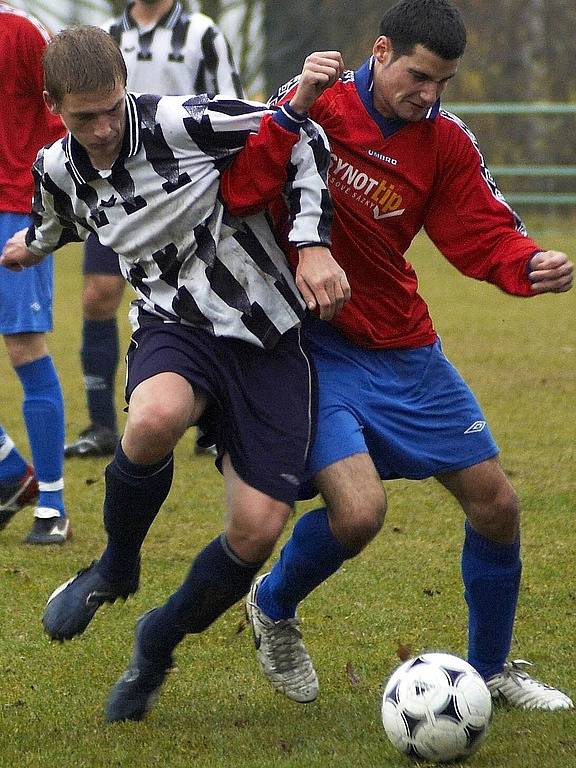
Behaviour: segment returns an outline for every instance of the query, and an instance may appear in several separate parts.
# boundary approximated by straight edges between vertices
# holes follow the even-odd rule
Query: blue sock
[[[225,536],[221,534],[204,548],[196,557],[185,580],[177,591],[173,593],[164,605],[154,610],[147,619],[140,637],[142,652],[146,656],[169,663],[173,650],[186,634],[202,632],[229,608],[249,592],[251,582],[263,563],[245,563],[230,549]]]
[[[466,522],[461,565],[465,591],[465,597],[469,611],[468,634],[468,661],[486,679],[502,670],[510,649],[521,574],[520,541],[510,545],[500,544],[489,540],[479,534]]]
[[[117,433],[117,428],[115,402],[115,377],[118,364],[119,348],[118,332],[116,319],[107,320],[83,320],[83,338],[81,352],[81,359],[89,413],[92,424],[107,427]]]
[[[0,480],[11,480],[20,478],[24,473],[28,465],[16,448],[12,440],[0,424]]]
[[[40,490],[37,509],[54,509],[61,515],[65,514],[63,494],[64,405],[62,393],[58,377],[50,356],[45,356],[34,361],[14,368],[19,377],[24,391],[23,412],[28,434],[33,463]]]
[[[304,514],[295,525],[291,537],[282,549],[279,559],[259,588],[257,601],[259,607],[274,621],[294,617],[298,603],[303,599],[332,574],[338,570],[345,560],[351,558],[355,553],[347,549],[336,539],[331,530],[326,509],[322,508]]]
[[[106,488],[103,515],[108,538],[107,546],[100,559],[98,568],[104,577],[113,582],[122,582],[135,571],[141,547],[147,533],[169,492],[173,475],[173,459],[171,454],[154,465],[138,465],[130,461],[123,452],[121,442],[118,442],[114,458],[105,470]]]

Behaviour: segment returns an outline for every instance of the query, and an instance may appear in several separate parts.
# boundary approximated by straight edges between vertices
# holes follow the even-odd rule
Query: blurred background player
[[[224,36],[211,19],[203,14],[186,12],[180,2],[172,0],[137,0],[129,3],[121,16],[106,23],[104,27],[118,43],[127,65],[129,91],[166,95],[179,95],[196,93],[223,94],[241,98],[242,89],[230,48]],[[94,235],[85,243],[83,303],[83,325],[81,359],[90,423],[77,439],[65,447],[65,457],[78,457],[112,455],[118,438],[118,429],[115,405],[115,379],[119,357],[119,342],[117,315],[124,291],[125,281],[120,271],[117,256],[111,249],[103,247]],[[201,431],[197,430],[196,453],[215,452],[215,447],[202,444]]]
[[[24,395],[22,408],[35,470],[29,465],[16,448],[13,441],[0,425],[0,529],[4,527],[15,513],[24,506],[36,502],[33,526],[25,541],[32,544],[63,544],[71,534],[63,499],[64,406],[59,380],[48,350],[45,333],[52,328],[53,263],[51,255],[41,265],[17,274],[0,268],[0,328],[11,363],[22,384]],[[39,148],[63,136],[64,128],[60,119],[50,114],[43,102],[43,80],[42,55],[50,34],[33,16],[0,2],[0,97],[3,107],[0,124],[0,248],[17,231],[29,225],[33,185],[31,168]]]

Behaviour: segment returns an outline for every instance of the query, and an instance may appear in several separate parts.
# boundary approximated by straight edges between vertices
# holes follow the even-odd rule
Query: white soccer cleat
[[[269,618],[258,606],[256,601],[259,585],[268,574],[264,574],[254,581],[246,602],[246,613],[252,629],[258,659],[263,672],[275,689],[294,701],[301,703],[309,703],[317,698],[319,690],[318,679],[310,657],[303,642],[298,619],[293,618],[276,621]]]
[[[564,693],[533,678],[523,670],[521,666],[533,666],[530,662],[520,659],[505,663],[502,672],[486,680],[486,684],[494,700],[500,699],[512,706],[523,709],[558,710],[570,709],[574,707],[572,700]]]

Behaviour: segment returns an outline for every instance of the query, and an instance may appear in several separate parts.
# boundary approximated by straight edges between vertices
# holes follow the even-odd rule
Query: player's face
[[[415,46],[411,54],[401,56],[395,59],[389,38],[381,36],[376,41],[373,48],[374,62],[374,105],[377,111],[387,118],[399,118],[413,123],[424,118],[427,112],[434,104],[444,91],[449,81],[457,72],[459,59],[451,60],[443,59],[419,44]]]
[[[122,145],[126,119],[125,115],[126,95],[124,85],[118,83],[113,90],[106,90],[82,93],[67,93],[58,105],[52,100],[49,94],[45,93],[45,100],[50,111],[59,115],[67,129],[86,150],[94,167],[100,169],[110,168],[118,156]]]

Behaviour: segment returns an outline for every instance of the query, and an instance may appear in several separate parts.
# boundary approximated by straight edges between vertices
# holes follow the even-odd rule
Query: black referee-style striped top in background
[[[101,243],[117,251],[122,272],[138,293],[138,306],[167,320],[203,327],[215,335],[233,337],[267,348],[275,345],[280,335],[299,324],[305,309],[283,252],[279,248],[264,213],[240,219],[229,216],[218,197],[220,172],[243,146],[249,133],[257,131],[263,117],[272,113],[262,104],[220,97],[135,95],[128,93],[125,134],[121,153],[110,171],[97,171],[85,151],[71,135],[40,152],[34,167],[36,189],[33,207],[33,223],[26,236],[29,249],[38,255],[50,253],[70,241],[82,241],[95,231]],[[293,148],[286,192],[294,219],[289,237],[293,243],[328,243],[332,211],[327,190],[328,144],[322,130],[310,121],[297,121],[281,109],[271,119],[300,136]],[[257,177],[240,180],[242,190]]]
[[[170,11],[156,23],[146,28],[139,27],[130,15],[130,3],[120,17],[107,22],[103,26],[116,40],[126,62],[128,73],[127,88],[133,92],[158,93],[164,95],[197,94],[206,93],[210,95],[221,94],[242,98],[243,94],[240,79],[235,67],[229,44],[223,34],[210,18],[201,13],[190,13],[184,10],[180,2],[175,2]]]

